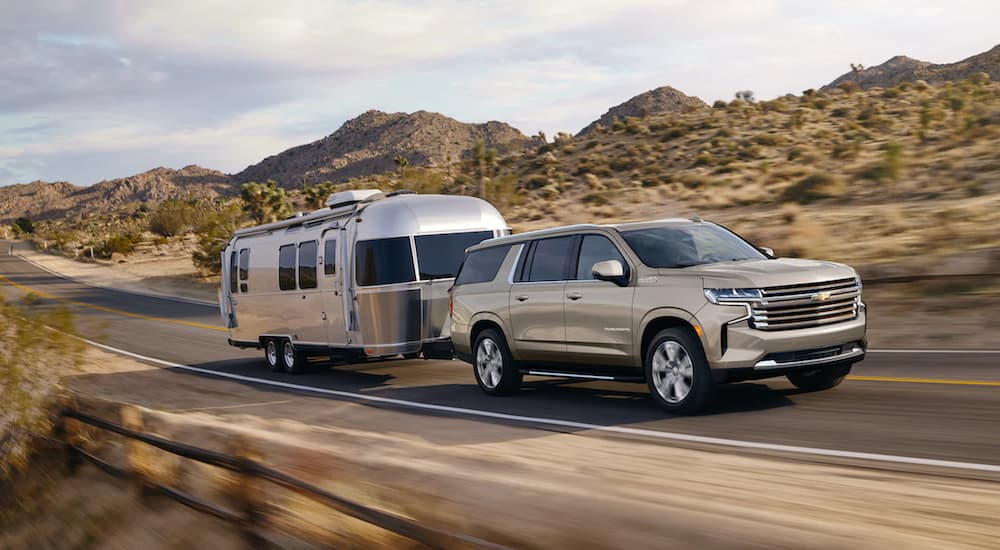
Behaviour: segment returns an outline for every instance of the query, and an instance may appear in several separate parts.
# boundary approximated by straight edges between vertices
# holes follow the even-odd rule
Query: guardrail
[[[57,426],[57,436],[67,450],[67,461],[71,474],[85,459],[113,476],[135,482],[141,494],[157,492],[193,509],[239,526],[247,545],[252,548],[267,547],[267,540],[262,534],[268,530],[268,506],[258,499],[257,481],[266,481],[321,503],[338,512],[432,548],[453,549],[483,548],[498,549],[507,547],[473,537],[422,525],[410,519],[359,504],[304,481],[266,466],[255,460],[248,440],[238,440],[236,456],[192,446],[142,432],[142,417],[137,407],[125,406],[122,410],[123,426],[71,408],[61,409],[61,421]],[[136,443],[149,445],[175,455],[232,472],[237,477],[238,505],[236,510],[217,505],[156,481],[144,473],[139,463]],[[65,419],[71,419],[130,439],[127,454],[128,467],[123,468],[112,464],[73,444]],[[273,528],[293,537],[302,534]]]

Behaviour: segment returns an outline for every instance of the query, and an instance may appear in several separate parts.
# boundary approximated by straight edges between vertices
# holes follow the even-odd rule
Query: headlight
[[[762,296],[760,289],[748,288],[734,288],[732,289],[705,289],[704,293],[707,299],[713,304],[728,303],[747,303],[761,300]]]

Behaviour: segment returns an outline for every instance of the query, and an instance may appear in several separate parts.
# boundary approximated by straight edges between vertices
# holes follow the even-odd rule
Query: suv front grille
[[[762,299],[752,305],[751,323],[754,328],[769,331],[805,328],[832,324],[852,320],[857,318],[861,302],[861,288],[855,277],[824,282],[781,286],[761,289]]]

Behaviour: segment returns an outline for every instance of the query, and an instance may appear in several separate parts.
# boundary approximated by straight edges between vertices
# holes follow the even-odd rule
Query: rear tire
[[[473,370],[478,386],[487,394],[496,396],[512,394],[520,388],[523,377],[514,361],[503,336],[500,332],[494,329],[486,329],[477,336],[473,351]]]
[[[272,338],[268,338],[264,340],[263,344],[265,355],[265,359],[272,372],[280,372],[285,370],[280,357],[280,341]]]
[[[701,411],[709,402],[714,392],[714,382],[701,344],[691,332],[683,328],[671,328],[659,332],[654,338],[646,351],[644,368],[650,395],[659,406],[673,414],[691,414]]]
[[[299,374],[304,372],[307,360],[305,355],[301,351],[297,350],[290,340],[282,340],[282,350],[281,357],[285,372],[292,374]]]
[[[819,391],[830,389],[842,383],[846,376],[850,373],[852,365],[840,365],[816,370],[791,373],[786,375],[787,379],[800,390],[808,392]]]

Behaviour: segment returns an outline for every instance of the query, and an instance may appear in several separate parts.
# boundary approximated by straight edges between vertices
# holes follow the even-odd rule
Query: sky
[[[178,168],[192,163],[232,173],[282,150],[327,136],[347,120],[371,108],[390,112],[437,111],[465,122],[505,121],[527,134],[577,132],[612,106],[647,90],[667,84],[710,103],[749,88],[762,100],[823,85],[849,70],[850,62],[876,65],[898,54],[938,63],[952,62],[989,49],[1000,42],[1000,2],[963,0],[928,2],[896,0],[692,0],[543,0],[470,1],[448,0],[240,0],[0,0],[0,186],[42,179],[87,185],[163,166]]]

